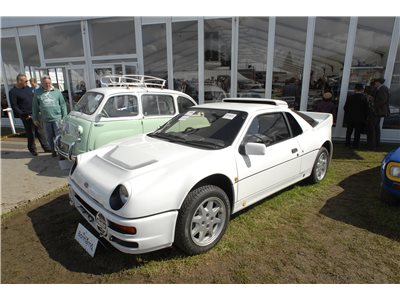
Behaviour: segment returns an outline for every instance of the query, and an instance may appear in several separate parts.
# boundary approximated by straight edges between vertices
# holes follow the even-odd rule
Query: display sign
[[[88,230],[81,224],[79,222],[78,227],[75,236],[75,238],[78,242],[85,250],[88,254],[94,257],[98,242],[98,239]]]

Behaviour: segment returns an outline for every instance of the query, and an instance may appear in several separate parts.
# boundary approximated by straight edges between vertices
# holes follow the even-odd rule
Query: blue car
[[[400,147],[386,155],[382,162],[381,167],[381,175],[382,179],[381,184],[381,200],[388,204],[394,205],[395,204],[400,204]]]

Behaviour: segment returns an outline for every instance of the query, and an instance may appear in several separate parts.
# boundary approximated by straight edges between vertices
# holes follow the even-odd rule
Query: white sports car
[[[331,139],[332,115],[323,113],[297,112],[288,109],[286,102],[277,100],[239,98],[235,99],[224,99],[224,102],[194,106],[188,112],[178,115],[154,132],[117,141],[90,152],[79,155],[70,172],[69,181],[71,202],[92,226],[95,234],[100,236],[120,251],[133,254],[148,252],[175,245],[190,255],[204,252],[216,245],[225,232],[231,215],[252,204],[288,186],[307,178],[312,182],[319,182],[325,177],[333,151]],[[86,229],[79,225],[77,235],[81,244],[87,247],[90,239]]]

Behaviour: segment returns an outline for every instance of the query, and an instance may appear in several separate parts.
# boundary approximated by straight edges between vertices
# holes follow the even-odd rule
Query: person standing
[[[364,93],[364,88],[362,84],[359,83],[355,85],[355,93],[347,97],[344,107],[345,114],[344,119],[346,123],[347,127],[346,134],[346,141],[345,145],[350,147],[352,145],[354,149],[359,147],[361,131],[365,128],[368,114],[368,104],[366,95]],[[354,129],[354,139],[351,145],[351,138]]]
[[[33,121],[32,116],[32,104],[33,96],[31,88],[27,86],[28,81],[25,74],[18,74],[16,78],[16,85],[11,89],[9,93],[11,105],[15,116],[19,117],[23,124],[27,137],[28,149],[33,156],[37,156],[38,155],[36,146],[35,141],[35,137],[37,137],[42,147],[45,152],[49,152],[51,151],[41,126],[36,126]]]
[[[331,91],[329,90],[325,90],[322,96],[323,99],[322,100],[318,102],[316,109],[317,112],[321,112],[328,113],[332,114],[333,118],[333,123],[335,126],[336,122],[336,118],[337,108],[335,104],[332,100],[333,100],[333,95]]]
[[[33,95],[37,89],[38,90],[40,88],[37,82],[37,79],[36,78],[32,78],[29,80],[31,87]]]
[[[381,131],[380,126],[381,118],[387,116],[389,113],[389,99],[390,95],[389,88],[384,85],[385,79],[383,78],[378,78],[373,81],[373,83],[375,90],[373,94],[374,100],[374,114],[372,130],[371,135],[371,142],[369,146],[370,148],[375,149],[379,147],[380,145]]]
[[[67,110],[65,101],[63,96],[60,91],[52,86],[51,78],[48,76],[43,76],[41,80],[41,87],[36,91],[33,99],[32,112],[32,117],[35,124],[39,124],[39,112],[41,113],[41,117],[43,122],[46,129],[48,139],[52,152],[52,156],[55,157],[57,156],[54,143],[54,139],[60,134],[61,125],[61,121],[67,114]]]

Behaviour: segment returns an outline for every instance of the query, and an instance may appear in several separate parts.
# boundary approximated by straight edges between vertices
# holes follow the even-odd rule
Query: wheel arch
[[[329,164],[331,160],[333,155],[333,145],[331,141],[329,140],[327,140],[321,147],[322,149],[322,147],[326,148],[329,154]]]
[[[198,182],[192,187],[188,193],[188,194],[192,191],[201,186],[208,185],[213,185],[218,187],[222,189],[226,194],[229,200],[229,202],[231,206],[231,211],[233,210],[234,200],[234,189],[232,181],[225,175],[221,174],[214,174],[204,178]],[[183,203],[183,200],[180,206],[181,207]]]

